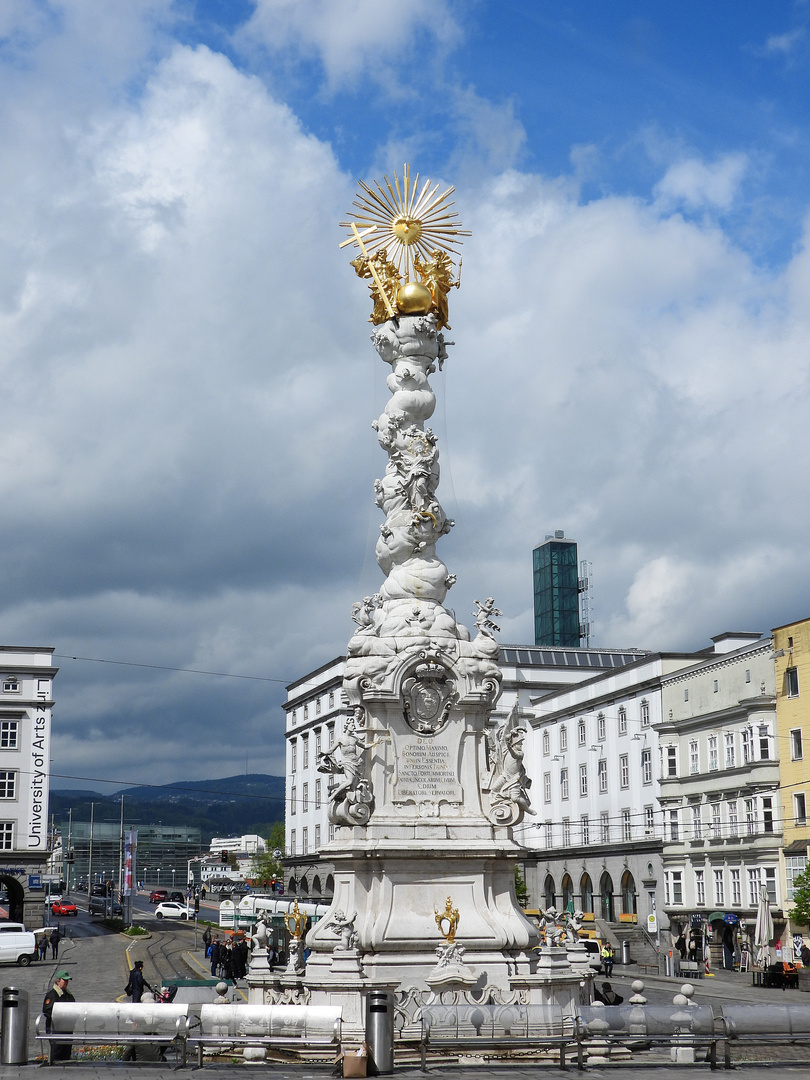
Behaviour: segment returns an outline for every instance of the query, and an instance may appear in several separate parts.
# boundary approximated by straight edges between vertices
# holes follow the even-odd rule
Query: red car
[[[148,902],[158,904],[168,900],[168,892],[164,889],[156,889],[151,892]]]
[[[64,901],[58,901],[53,903],[51,909],[53,914],[59,916],[78,916],[78,909],[74,904]]]

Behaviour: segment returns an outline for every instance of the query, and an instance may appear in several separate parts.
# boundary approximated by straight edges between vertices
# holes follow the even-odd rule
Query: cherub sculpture
[[[339,940],[332,951],[337,952],[344,952],[353,950],[355,948],[358,936],[354,928],[354,926],[357,915],[356,910],[351,916],[347,918],[340,908],[334,912],[329,924],[337,930],[339,936]]]
[[[488,597],[483,603],[478,600],[474,601],[478,609],[475,613],[475,624],[479,632],[487,636],[492,637],[494,633],[500,632],[500,627],[493,621],[491,617],[498,617],[503,615],[503,612],[494,606],[494,598]]]

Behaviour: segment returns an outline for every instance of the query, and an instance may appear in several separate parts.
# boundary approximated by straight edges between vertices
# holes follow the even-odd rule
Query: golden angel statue
[[[451,329],[448,322],[449,313],[448,309],[447,294],[450,288],[459,287],[459,282],[452,277],[453,264],[447,253],[440,249],[435,249],[428,261],[424,262],[415,254],[413,260],[414,269],[419,273],[422,283],[429,289],[433,299],[432,309],[436,316],[438,331],[444,328]]]
[[[391,317],[390,313],[372,272],[369,263],[373,264],[380,282],[391,306],[396,310],[396,296],[401,284],[401,279],[395,265],[387,258],[387,248],[381,248],[371,256],[361,254],[351,262],[358,277],[371,279],[369,284],[370,294],[374,305],[372,314],[369,321],[376,325],[384,322]]]

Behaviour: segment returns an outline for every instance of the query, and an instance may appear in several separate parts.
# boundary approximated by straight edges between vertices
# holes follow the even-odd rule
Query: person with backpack
[[[145,979],[143,973],[144,962],[141,960],[136,960],[130,975],[129,980],[125,989],[125,993],[131,995],[131,999],[132,1003],[141,1003],[144,988],[148,989],[155,997],[155,991]]]

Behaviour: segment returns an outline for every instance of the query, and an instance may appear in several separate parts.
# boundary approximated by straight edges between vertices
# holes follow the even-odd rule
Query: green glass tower
[[[535,645],[540,646],[556,646],[579,647],[581,638],[579,615],[579,592],[577,546],[576,542],[565,538],[563,531],[557,531],[553,536],[549,536],[533,550],[534,619],[535,627]]]

